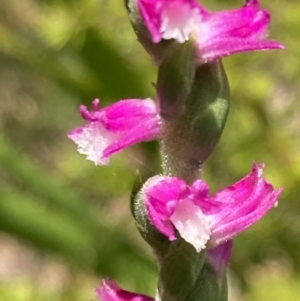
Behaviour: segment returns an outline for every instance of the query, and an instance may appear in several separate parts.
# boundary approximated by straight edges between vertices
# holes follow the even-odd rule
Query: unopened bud
[[[157,93],[160,109],[160,114],[166,121],[177,119],[186,111],[185,106],[193,84],[196,70],[196,63],[195,46],[193,42],[187,41],[186,43],[180,44],[173,44],[168,50],[164,58],[159,67],[157,83]]]
[[[162,145],[162,150],[164,158],[164,170],[166,174],[183,178],[186,182],[191,183],[197,178],[202,165],[212,153],[223,131],[226,121],[230,105],[229,100],[230,92],[226,74],[220,60],[202,65],[197,68],[193,84],[189,95],[186,100],[183,113],[177,118],[169,120],[165,119],[164,122]],[[176,100],[174,106],[177,107]]]

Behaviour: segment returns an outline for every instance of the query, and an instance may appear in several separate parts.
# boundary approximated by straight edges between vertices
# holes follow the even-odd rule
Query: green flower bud
[[[173,44],[166,53],[164,58],[159,67],[157,83],[157,92],[160,108],[160,115],[168,121],[179,117],[184,113],[187,99],[191,91],[194,80],[196,69],[196,65],[195,46],[193,42],[188,41],[182,44]]]
[[[164,114],[161,115],[164,119],[163,129],[164,133],[162,141],[162,150],[164,161],[164,172],[169,175],[180,177],[189,183],[193,182],[198,176],[202,165],[207,159],[213,151],[223,131],[229,110],[229,100],[230,92],[226,74],[220,60],[199,66],[196,71],[191,91],[185,101],[185,104],[181,102],[181,109],[184,105],[184,110],[176,118],[170,119],[164,118]],[[183,73],[179,70],[185,68],[184,63],[183,66],[178,66],[177,76]],[[176,112],[178,105],[178,101],[175,97],[174,106]],[[172,95],[172,91],[164,91],[164,95]],[[165,85],[165,89],[172,89],[172,84]],[[171,107],[172,99],[168,99],[168,106]],[[167,74],[167,71],[159,72],[159,75]],[[187,89],[189,89],[190,82],[186,81]],[[178,81],[175,75],[174,85]],[[158,80],[163,82],[163,79]]]

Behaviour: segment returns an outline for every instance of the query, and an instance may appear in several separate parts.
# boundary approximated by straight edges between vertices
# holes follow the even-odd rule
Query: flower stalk
[[[159,266],[158,284],[155,301],[228,301],[226,271],[230,261],[233,239],[240,233],[258,221],[276,205],[282,189],[275,189],[263,176],[264,165],[254,164],[249,174],[237,182],[212,194],[207,183],[199,178],[207,160],[214,150],[224,129],[230,106],[230,89],[221,58],[240,52],[259,51],[285,48],[281,43],[267,39],[267,30],[270,20],[270,14],[260,7],[259,0],[247,0],[243,7],[235,10],[212,12],[195,0],[124,0],[132,26],[139,41],[152,57],[159,71],[156,84],[157,102],[150,99],[132,99],[122,100],[102,109],[99,108],[99,100],[94,100],[92,112],[82,105],[79,111],[87,123],[71,132],[68,137],[78,145],[78,150],[97,165],[107,165],[111,156],[135,143],[157,139],[161,142],[162,173],[143,182],[136,181],[131,196],[131,210],[140,234],[152,248]],[[102,287],[96,290],[97,295],[104,301],[154,301],[154,298],[124,290],[112,281],[103,281]]]

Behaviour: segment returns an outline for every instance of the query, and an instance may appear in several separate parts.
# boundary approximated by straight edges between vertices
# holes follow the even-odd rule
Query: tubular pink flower
[[[85,126],[77,128],[69,133],[68,137],[78,145],[78,151],[82,154],[86,155],[88,160],[92,161],[97,165],[104,165],[109,163],[109,157],[114,154],[131,145],[139,142],[152,140],[159,137],[161,132],[161,123],[156,104],[153,100],[149,99],[139,100],[141,99],[132,99],[122,100],[103,109],[99,109],[99,100],[97,99],[92,102],[93,111],[89,111],[85,106],[80,106],[80,112],[83,118],[88,122]]]
[[[157,229],[171,240],[176,239],[175,229],[179,232],[180,236],[195,247],[195,249],[199,252],[207,246],[214,248],[230,240],[236,235],[244,230],[256,222],[274,206],[281,192],[281,189],[274,190],[273,186],[262,177],[263,167],[254,163],[251,173],[237,183],[222,190],[211,196],[209,194],[209,189],[206,183],[201,180],[197,180],[190,186],[186,184],[183,180],[173,177],[159,176],[153,178],[146,182],[142,190],[142,196],[144,199],[150,220]]]
[[[199,54],[200,60],[206,62],[239,52],[258,50],[281,49],[285,47],[280,43],[266,40],[267,34],[267,30],[270,20],[270,15],[266,10],[260,9],[258,0],[246,0],[246,4],[240,9],[216,12],[210,12],[195,0],[137,0],[140,13],[144,22],[150,33],[154,43],[158,43],[163,39],[167,40],[174,39],[178,42],[182,43],[190,39],[195,40]]]
[[[127,291],[120,288],[114,281],[110,280],[102,280],[102,287],[100,288],[96,288],[95,291],[96,295],[98,296],[101,301],[154,301],[154,299],[148,296]]]

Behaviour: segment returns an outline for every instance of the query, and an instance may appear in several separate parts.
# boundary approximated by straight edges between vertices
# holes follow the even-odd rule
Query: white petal
[[[186,199],[179,202],[175,211],[170,219],[175,227],[178,231],[180,233],[181,237],[194,246],[197,252],[199,252],[206,247],[206,244],[210,238],[211,230],[211,218],[203,213],[199,207],[194,204],[191,200]]]
[[[166,6],[161,15],[161,21],[162,19],[160,30],[162,34],[163,39],[176,39],[179,43],[183,43],[190,38],[191,34],[197,31],[200,23],[200,15],[198,9],[194,8],[191,8],[189,4],[177,3],[171,3]]]
[[[107,147],[118,139],[119,135],[111,132],[104,128],[104,126],[99,122],[92,122],[81,128],[77,129],[69,134],[69,138],[73,140],[77,144],[78,148],[78,152],[87,156],[87,160],[91,160],[97,165],[105,165],[109,163],[109,158],[103,158],[103,152]]]

